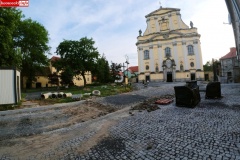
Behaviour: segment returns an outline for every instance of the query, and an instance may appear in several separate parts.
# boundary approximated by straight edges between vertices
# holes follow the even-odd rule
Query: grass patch
[[[48,89],[42,90],[43,93],[52,92],[62,92],[67,93],[78,94],[91,93],[95,90],[99,90],[101,93],[100,97],[105,97],[107,96],[114,95],[118,94],[132,91],[132,87],[130,86],[125,86],[127,87],[120,85],[111,85],[107,84],[109,85],[92,86],[88,85],[85,87],[76,87],[76,86],[64,89],[65,90],[51,91]]]
[[[92,93],[95,90],[99,90],[101,93],[100,97],[105,97],[113,95],[122,94],[120,93],[130,92],[133,90],[132,86],[126,86],[119,84],[96,84],[92,85],[88,85],[85,87],[79,87],[75,86],[68,88],[60,87],[60,89],[58,91],[56,87],[43,88],[39,89],[23,89],[21,95],[23,101],[28,93],[40,92],[44,93],[53,92],[60,92],[76,94]],[[59,103],[67,103],[77,101],[69,97],[67,98],[60,98],[44,99],[34,100],[31,102],[36,103],[37,103],[40,105],[49,105]],[[0,111],[11,110],[17,109],[21,108],[22,101],[21,100],[18,104],[0,105]],[[83,100],[88,99],[92,97],[90,96],[85,95],[80,99]]]

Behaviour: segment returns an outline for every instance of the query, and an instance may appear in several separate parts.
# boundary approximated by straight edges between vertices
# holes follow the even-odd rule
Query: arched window
[[[194,67],[194,62],[191,62],[190,65],[192,67]]]
[[[149,70],[149,66],[147,64],[146,66],[146,70]]]
[[[171,50],[168,46],[166,49],[165,47],[165,56],[167,57],[171,57]]]
[[[184,68],[182,64],[180,66],[180,71],[184,71]]]
[[[155,71],[158,72],[159,71],[158,64],[156,64]]]
[[[149,59],[149,50],[145,50],[144,53],[144,59]]]
[[[187,46],[188,50],[188,55],[194,55],[194,50],[192,45],[189,45]]]

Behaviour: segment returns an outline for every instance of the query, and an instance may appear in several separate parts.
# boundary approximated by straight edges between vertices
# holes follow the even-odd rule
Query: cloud
[[[54,53],[58,45],[63,39],[78,40],[83,37],[92,37],[95,41],[100,54],[104,53],[107,59],[116,63],[121,63],[125,61],[125,55],[128,54],[130,63],[137,65],[137,49],[136,45],[139,28],[144,32],[147,26],[145,16],[146,15],[155,10],[159,9],[160,5],[157,1],[136,0],[123,0],[119,1],[105,0],[70,1],[62,0],[46,0],[42,1],[31,1],[30,7],[22,9],[26,17],[30,17],[44,25],[48,31],[50,36],[50,45],[52,48],[52,53]],[[181,10],[182,20],[189,26],[190,19],[198,29],[198,31],[201,35],[203,61],[205,62],[213,57],[220,57],[227,53],[230,47],[234,45],[233,35],[231,26],[223,25],[222,21],[227,21],[227,10],[224,1],[219,1],[216,7],[216,0],[183,0],[179,1],[163,0],[162,3],[162,7],[180,8]]]

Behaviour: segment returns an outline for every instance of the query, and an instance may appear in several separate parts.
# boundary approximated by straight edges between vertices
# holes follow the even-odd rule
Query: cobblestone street
[[[38,135],[43,144],[43,147],[33,147],[35,140],[29,138],[28,141],[11,139],[9,144],[4,143],[4,139],[0,144],[0,160],[11,159],[54,159],[105,160],[114,160],[118,159],[135,160],[175,159],[176,160],[198,159],[215,160],[240,160],[240,84],[222,84],[222,99],[205,99],[205,92],[200,92],[201,96],[201,101],[196,108],[190,108],[176,107],[174,102],[167,105],[159,105],[160,109],[151,112],[135,110],[130,116],[129,111],[130,107],[135,105],[142,101],[152,97],[161,95],[174,94],[173,86],[180,85],[184,83],[173,83],[169,84],[163,83],[151,83],[147,88],[143,88],[140,84],[137,86],[138,90],[127,94],[96,99],[100,103],[114,106],[122,109],[115,112],[90,121],[73,125],[69,127],[56,130]],[[48,137],[52,137],[53,141],[56,135],[62,136],[58,143],[54,142],[50,143],[44,143]],[[200,89],[204,89],[207,84],[200,84]],[[27,158],[24,154],[28,153]],[[89,140],[92,140],[90,145]]]

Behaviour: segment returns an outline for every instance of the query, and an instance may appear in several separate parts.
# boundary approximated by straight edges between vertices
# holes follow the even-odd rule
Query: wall
[[[21,99],[20,81],[20,73],[18,70],[14,69],[0,69],[0,105],[5,104],[14,104],[18,103]]]

